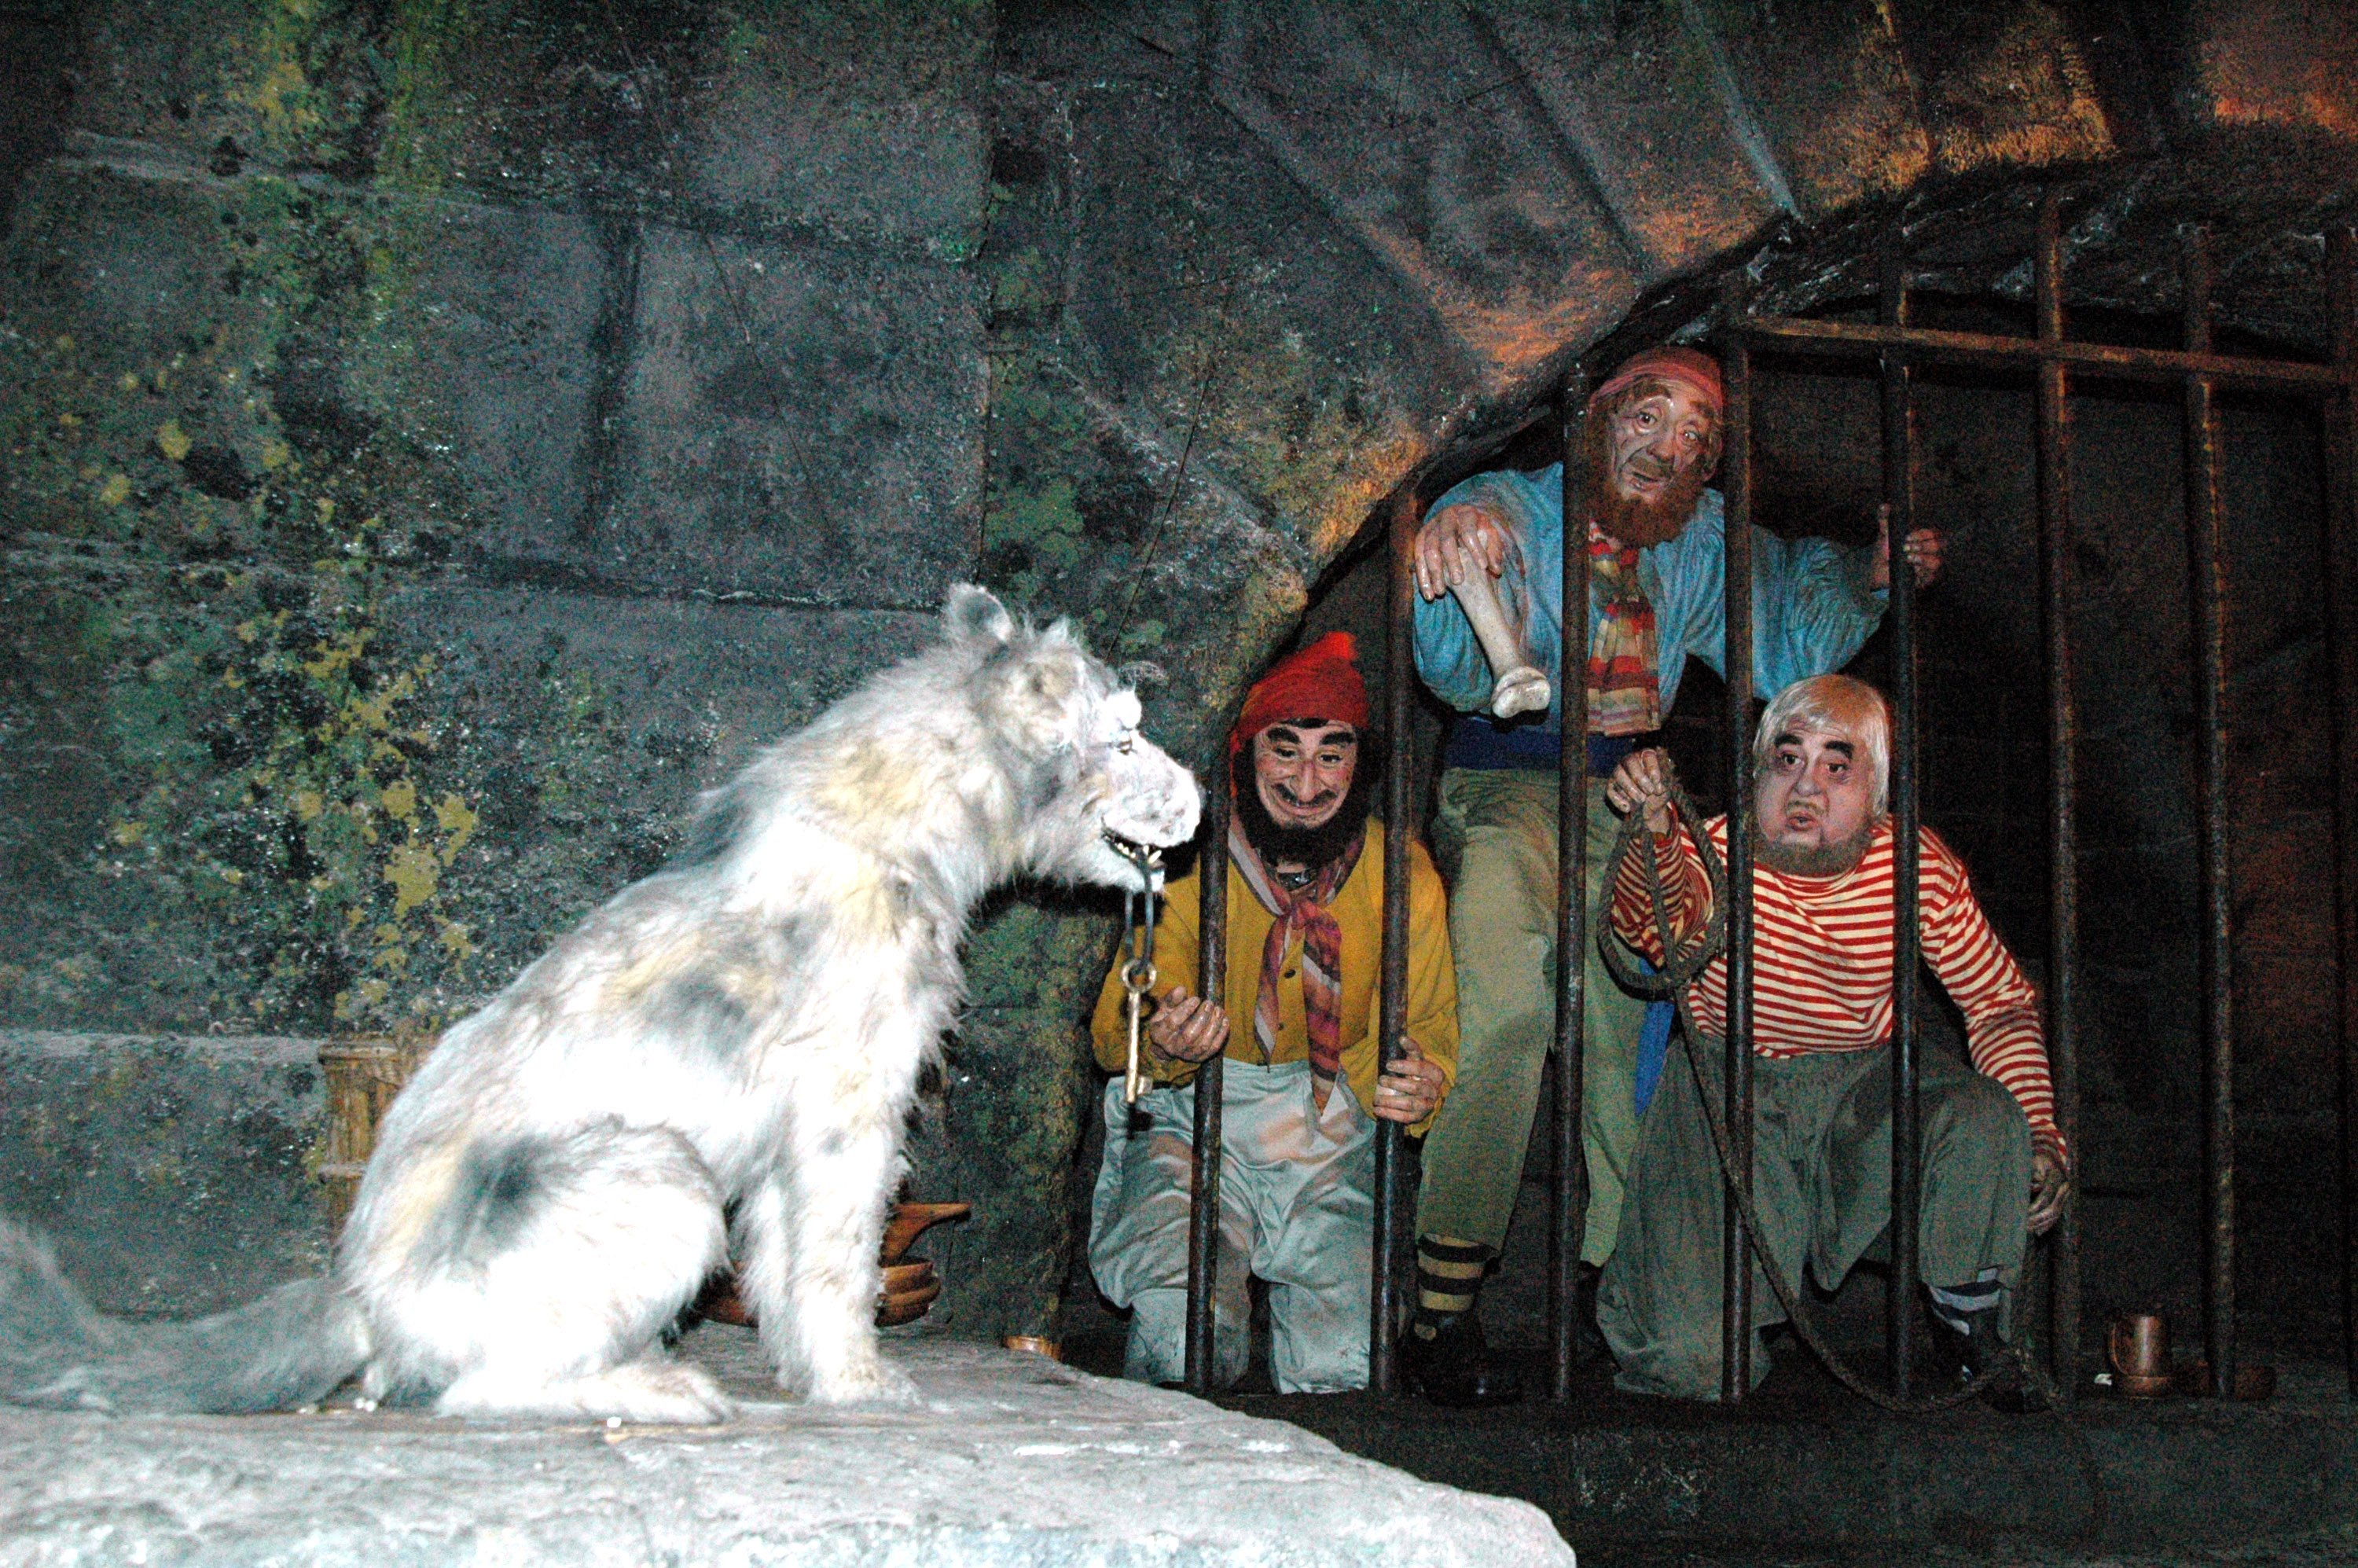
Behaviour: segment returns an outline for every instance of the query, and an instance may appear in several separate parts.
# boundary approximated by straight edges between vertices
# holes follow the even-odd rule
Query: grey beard
[[[1856,867],[1865,855],[1877,824],[1870,822],[1852,837],[1827,846],[1789,846],[1769,841],[1755,824],[1753,834],[1754,857],[1757,866],[1786,875],[1811,878],[1827,878],[1845,874]]]

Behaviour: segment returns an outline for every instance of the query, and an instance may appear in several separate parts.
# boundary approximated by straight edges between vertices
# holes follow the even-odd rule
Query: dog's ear
[[[1013,626],[1010,614],[997,597],[979,585],[962,583],[953,586],[945,602],[942,613],[945,635],[952,643],[982,647],[1005,644],[1012,635]]]

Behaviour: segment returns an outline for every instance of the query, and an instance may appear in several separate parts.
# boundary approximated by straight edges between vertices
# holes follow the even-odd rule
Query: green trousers
[[[1448,915],[1456,969],[1461,1038],[1455,1083],[1425,1141],[1417,1232],[1501,1248],[1520,1184],[1545,1062],[1555,1034],[1558,787],[1552,773],[1451,768],[1442,775],[1434,840],[1444,867],[1455,871]],[[1620,822],[1605,802],[1601,779],[1588,790],[1586,832],[1591,937],[1585,953],[1583,1137],[1590,1194],[1582,1258],[1598,1264],[1613,1254],[1626,1173],[1638,1134],[1634,1101],[1637,1054],[1646,1002],[1621,990],[1607,973],[1592,940],[1605,905],[1602,874]]]
[[[1674,1041],[1632,1162],[1618,1249],[1604,1273],[1597,1300],[1600,1326],[1620,1368],[1617,1386],[1636,1392],[1714,1401],[1721,1392],[1723,1176],[1682,1044]],[[1822,1288],[1833,1289],[1889,1227],[1892,1055],[1888,1047],[1756,1061],[1754,1195],[1766,1244],[1790,1281],[1800,1287],[1804,1261]],[[1918,1058],[1921,1130],[1919,1275],[1924,1284],[1952,1288],[1977,1281],[1989,1269],[2010,1293],[2025,1252],[2032,1147],[2027,1119],[2006,1088],[1945,1052],[1926,1048]],[[1752,1382],[1766,1378],[1770,1363],[1759,1330],[1786,1315],[1754,1259]],[[1724,1091],[1723,1044],[1706,1040],[1700,1054],[1714,1107]]]

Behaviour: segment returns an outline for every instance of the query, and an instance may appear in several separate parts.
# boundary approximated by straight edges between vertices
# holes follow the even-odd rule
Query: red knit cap
[[[1641,379],[1659,379],[1684,387],[1708,404],[1715,418],[1724,412],[1725,404],[1721,369],[1716,361],[1697,350],[1678,346],[1663,346],[1643,351],[1630,358],[1590,396],[1589,406],[1593,409]]]
[[[1356,665],[1356,643],[1349,632],[1332,632],[1284,659],[1250,688],[1230,739],[1229,751],[1232,757],[1260,731],[1275,723],[1305,719],[1319,719],[1365,730],[1370,713],[1365,683]]]

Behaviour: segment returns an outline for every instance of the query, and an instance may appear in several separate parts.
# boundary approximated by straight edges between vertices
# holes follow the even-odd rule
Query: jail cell
[[[2189,230],[2183,248],[2184,347],[2172,351],[2074,341],[2065,335],[2060,197],[2041,200],[2032,263],[2035,336],[1926,330],[1911,324],[1908,261],[1895,250],[1882,258],[1875,325],[1753,314],[1736,278],[1723,297],[1717,334],[1726,395],[1721,480],[1726,507],[1725,761],[1729,807],[1728,1048],[1722,1088],[1738,1180],[1750,1173],[1752,1115],[1751,685],[1754,349],[1872,361],[1880,384],[1881,498],[1894,541],[1905,540],[1917,516],[1913,372],[1925,366],[2029,368],[2033,377],[2039,595],[2048,744],[2047,1036],[2061,1130],[2077,1152],[2081,1085],[2078,722],[2072,679],[2071,373],[2176,386],[2183,406],[2189,591],[2193,622],[2204,1097],[2203,1338],[2213,1392],[2231,1392],[2236,1380],[2234,1026],[2226,811],[2225,605],[2217,389],[2266,388],[2323,400],[2326,435],[2325,584],[2334,735],[2334,1047],[2342,1065],[2341,1141],[2344,1206],[2358,1213],[2358,829],[2350,819],[2358,757],[2358,633],[2353,595],[2358,563],[2358,238],[2341,231],[2329,239],[2331,362],[2323,365],[2214,352],[2208,235]],[[1914,1392],[1918,1358],[1912,1312],[1921,1130],[1916,1112],[1921,957],[1916,914],[1920,774],[1916,591],[1910,572],[1895,568],[1890,588],[1892,744],[1890,805],[1896,841],[1892,1214],[1887,1357],[1887,1395],[1904,1401]],[[1552,1096],[1543,1109],[1554,1153],[1548,1203],[1547,1338],[1552,1396],[1569,1397],[1575,1357],[1574,1282],[1588,1194],[1578,1139],[1583,1090],[1582,986],[1588,867],[1578,823],[1587,784],[1585,683],[1561,679],[1557,1025]],[[1211,1290],[1218,1184],[1220,1057],[1213,1056],[1198,1079],[1186,1375],[1192,1391],[1212,1387]],[[2080,1382],[2081,1247],[2076,1197],[2026,1268],[2033,1337],[2066,1398]],[[1402,1130],[1388,1121],[1379,1128],[1369,1385],[1395,1390],[1393,1327],[1401,1321],[1405,1263]],[[1410,734],[1413,543],[1422,500],[1404,491],[1386,517],[1390,573],[1385,646],[1387,727],[1395,739]],[[1751,1271],[1739,1201],[1725,1195],[1721,1398],[1737,1403],[1750,1388]],[[1226,904],[1226,791],[1212,791],[1203,874],[1206,991],[1218,995]],[[1408,905],[1405,878],[1385,889],[1382,1036],[1386,1064],[1399,1054],[1404,1017]],[[1405,864],[1412,813],[1409,768],[1397,762],[1386,780],[1387,864]],[[1565,378],[1560,413],[1564,451],[1578,451],[1589,376],[1576,364]],[[1588,603],[1588,554],[1566,549],[1563,603]],[[2344,1357],[2358,1394],[2358,1314],[2344,1310]],[[1580,516],[1580,465],[1564,463],[1564,516]],[[2358,1302],[2358,1252],[2345,1226],[2342,1268]]]

